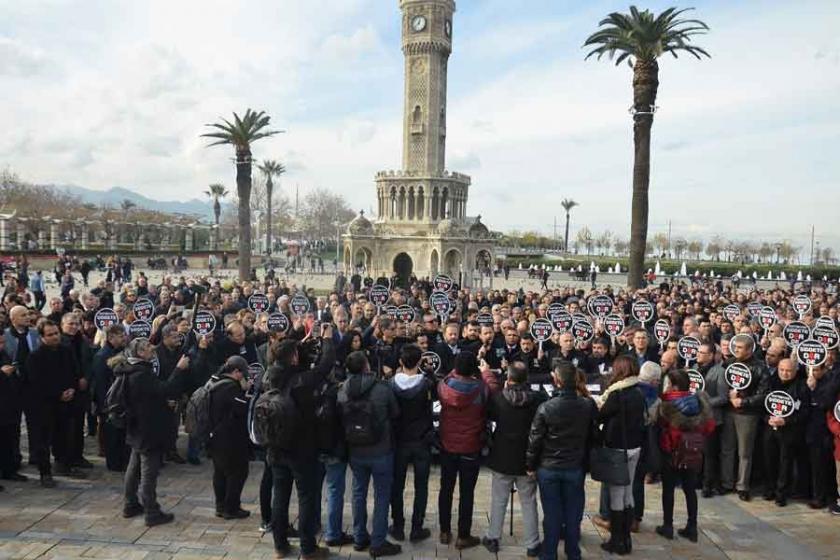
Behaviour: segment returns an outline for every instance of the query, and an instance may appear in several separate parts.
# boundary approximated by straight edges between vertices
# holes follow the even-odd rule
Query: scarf
[[[611,385],[602,393],[601,398],[601,403],[606,402],[610,394],[610,393],[620,391],[624,389],[629,388],[635,386],[640,382],[637,376],[631,376],[615,383]]]

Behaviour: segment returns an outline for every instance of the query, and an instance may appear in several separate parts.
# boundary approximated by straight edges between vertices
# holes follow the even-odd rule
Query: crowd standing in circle
[[[803,499],[814,509],[840,515],[840,373],[837,358],[838,296],[821,288],[745,290],[719,282],[665,283],[639,290],[559,288],[535,292],[460,288],[448,278],[413,279],[400,289],[387,278],[338,277],[331,293],[320,296],[274,276],[242,283],[205,277],[166,276],[158,285],[130,266],[87,291],[63,290],[42,313],[43,284],[6,278],[0,316],[0,469],[3,479],[25,485],[23,448],[45,488],[55,487],[55,477],[85,478],[94,465],[83,455],[85,434],[96,439],[107,469],[124,473],[123,517],[143,516],[148,527],[173,521],[157,504],[156,482],[164,462],[200,464],[204,455],[212,460],[216,515],[227,520],[249,517],[239,499],[253,461],[262,463],[259,503],[260,529],[272,532],[278,559],[287,556],[296,537],[304,559],[324,555],[316,536],[321,531],[327,547],[350,545],[375,557],[399,554],[401,541],[423,542],[436,531],[440,544],[498,552],[512,488],[519,490],[526,556],[554,560],[561,540],[567,558],[578,559],[586,474],[603,483],[595,523],[611,532],[603,550],[620,555],[632,553],[632,534],[643,529],[646,485],[661,482],[663,521],[654,531],[664,538],[698,541],[698,499],[733,493],[748,502],[758,490],[779,507]],[[481,537],[473,528],[474,492],[482,466],[491,472],[490,523]],[[426,520],[432,463],[441,465],[437,520]],[[674,498],[677,486],[686,499],[685,525],[674,531]],[[414,498],[407,512],[404,496],[408,468],[413,469]],[[343,531],[344,500],[352,503],[352,535]],[[296,487],[298,526],[292,527],[289,514],[292,486]],[[188,432],[185,459],[176,449],[182,423]],[[73,285],[73,274],[67,266],[61,285]],[[457,523],[453,523],[453,497],[458,488]],[[347,468],[352,472],[352,488],[345,489]],[[543,511],[541,532],[537,499]]]

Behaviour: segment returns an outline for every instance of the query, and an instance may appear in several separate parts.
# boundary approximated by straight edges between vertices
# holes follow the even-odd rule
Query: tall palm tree
[[[257,140],[275,135],[282,131],[268,130],[270,118],[264,111],[255,112],[249,108],[241,118],[237,113],[233,112],[233,123],[221,117],[222,122],[205,125],[215,130],[201,135],[215,140],[207,146],[224,145],[232,145],[235,149],[236,181],[239,204],[238,215],[239,241],[238,245],[239,273],[240,280],[247,280],[250,275],[251,240],[250,207],[252,159],[251,144]]]
[[[273,177],[279,177],[286,172],[285,166],[274,160],[264,160],[262,164],[258,166],[259,170],[264,174],[266,182],[267,208],[266,233],[266,251],[269,256],[271,253],[272,212],[273,181]]]
[[[568,252],[569,232],[570,216],[570,212],[572,208],[580,204],[571,199],[564,199],[561,201],[561,205],[564,209],[566,213],[565,235],[564,240],[564,251]]]
[[[648,215],[648,196],[650,173],[650,138],[657,93],[659,69],[657,59],[667,52],[677,58],[680,51],[687,52],[699,59],[710,56],[704,49],[690,44],[693,36],[706,33],[708,26],[700,20],[679,18],[687,9],[668,8],[657,16],[648,10],[640,11],[632,5],[629,14],[611,13],[599,23],[600,29],[587,38],[583,47],[593,46],[586,58],[596,55],[599,60],[605,53],[618,64],[626,60],[633,70],[633,106],[635,154],[633,176],[632,214],[628,284],[633,289],[641,286],[647,235]]]
[[[215,218],[215,223],[217,227],[220,222],[220,217],[221,209],[220,200],[227,196],[229,193],[223,184],[219,183],[210,184],[208,190],[204,192],[207,196],[213,199],[213,207]]]
[[[132,209],[136,208],[137,204],[132,201],[128,199],[123,199],[120,204],[121,209],[126,217],[128,216]]]

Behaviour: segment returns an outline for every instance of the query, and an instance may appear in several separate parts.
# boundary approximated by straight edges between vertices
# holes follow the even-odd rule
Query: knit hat
[[[648,361],[641,366],[639,376],[639,381],[646,384],[654,386],[658,386],[662,376],[662,371],[660,366],[654,362]]]

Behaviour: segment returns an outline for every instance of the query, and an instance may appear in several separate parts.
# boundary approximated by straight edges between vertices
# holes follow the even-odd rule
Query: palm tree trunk
[[[220,214],[221,210],[220,203],[218,196],[216,196],[214,200],[214,206],[215,222],[216,226],[218,226],[220,221]]]
[[[268,255],[271,255],[272,219],[272,199],[273,183],[270,175],[268,175],[266,183],[267,205],[266,232],[266,251]]]
[[[629,270],[628,275],[628,285],[631,290],[641,288],[647,239],[649,202],[648,198],[650,175],[650,141],[653,116],[650,112],[655,103],[658,85],[658,65],[656,61],[637,60],[634,66],[633,88],[634,92],[634,106],[636,113],[634,117],[634,158]]]
[[[569,235],[570,214],[567,210],[566,215],[565,231],[564,244],[564,251],[568,253],[569,251],[568,247]]]
[[[240,281],[245,281],[250,277],[251,261],[251,221],[250,216],[251,176],[251,154],[249,150],[237,151],[236,166],[237,172],[236,176],[237,192],[239,200],[238,217],[239,240],[238,247],[238,269]]]

